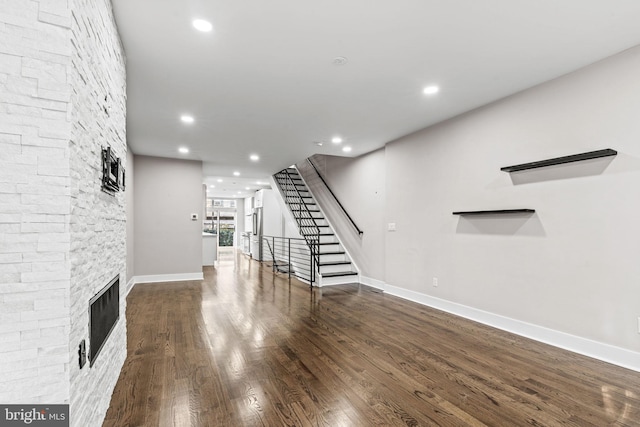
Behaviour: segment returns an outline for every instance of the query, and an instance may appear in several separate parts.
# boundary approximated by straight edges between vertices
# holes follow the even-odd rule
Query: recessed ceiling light
[[[240,172],[236,171],[234,171],[233,174],[235,176],[240,176]]]
[[[179,147],[178,150],[181,154],[187,154],[189,153],[189,149],[186,147]]]
[[[259,156],[257,154],[254,154],[250,155],[250,160],[254,161],[258,161],[259,160]]]
[[[315,142],[313,143],[317,146],[323,146],[323,143],[321,142]]]
[[[219,183],[223,182],[223,179],[217,179],[218,184]]]
[[[434,85],[430,85],[432,86],[428,86],[423,89],[423,93],[426,95],[431,95],[435,94],[439,92],[439,87]]]
[[[182,122],[189,124],[194,123],[194,117],[189,115],[182,115],[180,118]]]
[[[345,152],[351,152],[352,150],[352,148],[348,146],[344,146],[346,147],[343,147],[342,151]]]
[[[256,184],[259,185],[263,185],[265,184],[260,181],[257,181]]]
[[[215,188],[215,185],[209,185],[210,188]]]
[[[343,142],[343,139],[341,137],[337,136],[332,138],[332,143],[337,144],[339,144]]]
[[[193,27],[202,32],[208,32],[212,31],[213,27],[212,24],[208,21],[201,19],[196,19],[192,21],[192,23]]]
[[[250,190],[250,187],[245,187],[245,190]]]

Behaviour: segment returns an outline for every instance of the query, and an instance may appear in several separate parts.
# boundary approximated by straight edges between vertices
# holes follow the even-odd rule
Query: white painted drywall
[[[356,158],[316,155],[312,160],[337,198],[363,234],[359,235],[355,228],[307,162],[301,162],[298,166],[319,205],[363,276],[380,281],[385,281],[385,171],[385,149],[383,148]]]
[[[284,236],[283,216],[280,204],[279,204],[275,193],[274,195],[274,190],[268,189],[261,189],[257,193],[262,201],[263,229],[263,236],[271,236],[280,237]]]
[[[242,247],[242,235],[245,231],[245,206],[244,199],[236,199],[236,227],[234,235],[235,244],[236,248],[241,249]]]
[[[144,156],[135,156],[135,210],[134,214],[135,224],[135,276],[202,274],[202,222],[200,218],[195,221],[191,220],[191,213],[200,213],[202,209],[202,162]]]
[[[386,221],[398,224],[396,232],[386,232],[385,259],[387,284],[629,350],[640,351],[637,317],[640,313],[640,224],[638,218],[640,178],[640,78],[640,48],[635,48],[591,66],[386,145]],[[514,174],[501,172],[500,167],[605,148],[618,149],[618,157]],[[533,208],[537,212],[530,216],[489,216],[477,218],[454,216],[451,211],[496,209]],[[433,276],[438,278],[438,288],[432,285]],[[440,96],[446,97],[448,89],[444,86]]]
[[[135,155],[127,146],[126,177],[126,248],[127,258],[126,262],[127,270],[126,280],[128,284],[134,277],[135,265],[134,253],[135,245],[134,211],[135,195],[135,187],[134,183],[135,173]]]

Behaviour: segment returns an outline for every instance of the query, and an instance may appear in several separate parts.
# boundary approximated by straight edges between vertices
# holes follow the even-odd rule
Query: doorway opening
[[[234,211],[215,210],[213,216],[214,220],[217,224],[217,231],[219,247],[236,247],[236,212]]]
[[[235,249],[238,245],[237,220],[237,209],[236,200],[230,199],[213,199],[209,198],[207,202],[205,230],[217,236],[218,259],[221,261],[228,258],[234,258]]]

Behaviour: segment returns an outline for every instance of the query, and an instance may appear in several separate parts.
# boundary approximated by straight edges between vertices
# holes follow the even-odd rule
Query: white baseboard
[[[386,283],[382,281],[364,276],[360,276],[360,283],[380,290],[385,291],[386,287]]]
[[[152,275],[136,276],[131,280],[134,280],[135,284],[142,283],[172,282],[177,281],[185,281],[200,280],[204,280],[204,276],[202,272],[196,273],[190,273],[170,274]]]
[[[126,286],[126,290],[125,297],[128,296],[129,293],[135,284],[135,276],[129,280],[129,281]]]
[[[632,370],[640,372],[640,353],[558,331],[484,311],[413,291],[394,286],[372,279],[367,278],[362,283],[373,287],[370,283],[378,283],[378,287],[387,293],[424,305],[515,334],[583,355]]]

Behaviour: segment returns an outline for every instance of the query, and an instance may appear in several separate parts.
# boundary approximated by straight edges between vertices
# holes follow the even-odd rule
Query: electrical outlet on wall
[[[433,277],[433,282],[432,280],[433,286],[434,287],[438,287],[438,279],[437,277]]]
[[[79,365],[80,369],[82,369],[86,363],[86,344],[84,339],[80,342],[78,354],[79,352]]]
[[[638,332],[640,335],[640,317],[638,317]]]

